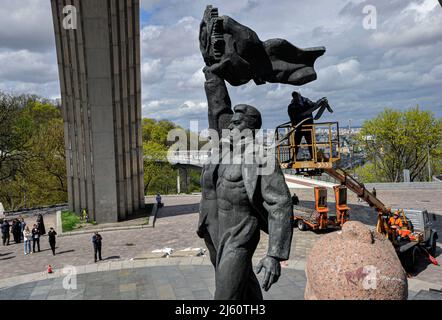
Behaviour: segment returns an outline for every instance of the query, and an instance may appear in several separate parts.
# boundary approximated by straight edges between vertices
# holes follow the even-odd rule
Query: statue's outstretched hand
[[[280,262],[275,258],[269,256],[265,256],[259,263],[257,267],[256,273],[259,274],[263,268],[265,269],[264,278],[262,285],[262,288],[266,291],[268,291],[272,285],[273,284],[277,282],[279,278],[281,273],[281,269]]]

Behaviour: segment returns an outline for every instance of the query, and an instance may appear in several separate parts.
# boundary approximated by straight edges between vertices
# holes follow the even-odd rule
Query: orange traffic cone
[[[53,273],[53,271],[51,265],[48,265],[47,272],[50,273],[48,274]]]

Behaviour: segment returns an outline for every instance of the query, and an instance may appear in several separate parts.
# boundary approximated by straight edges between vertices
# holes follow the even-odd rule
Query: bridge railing
[[[209,151],[192,150],[190,151],[174,151],[169,153],[168,155],[168,159],[171,164],[180,164],[187,165],[185,164],[192,165],[201,166],[205,163],[210,159],[211,152]]]

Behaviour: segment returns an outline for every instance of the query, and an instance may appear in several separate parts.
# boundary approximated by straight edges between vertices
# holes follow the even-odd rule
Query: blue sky
[[[327,53],[317,61],[318,80],[298,88],[302,94],[314,100],[327,96],[335,112],[322,119],[339,121],[346,126],[350,118],[356,126],[374,116],[385,108],[405,109],[419,104],[422,109],[433,111],[437,116],[442,117],[442,54],[442,9],[437,0],[312,0],[308,1],[294,0],[219,0],[209,2],[218,7],[221,15],[227,15],[255,30],[261,39],[284,38],[301,48],[313,46],[326,46]],[[141,0],[142,11],[141,20],[143,99],[143,116],[158,119],[170,119],[188,128],[189,120],[199,120],[202,128],[207,125],[207,106],[203,88],[204,78],[201,71],[203,64],[198,45],[198,27],[207,2],[198,0]],[[31,93],[53,98],[59,97],[58,73],[49,0],[0,0],[0,90],[21,93]],[[233,104],[246,103],[256,106],[263,114],[265,128],[270,128],[287,120],[286,110],[293,87],[289,85],[268,84],[257,87],[253,82],[241,87],[229,87]],[[365,29],[362,24],[366,16],[362,10],[368,5],[373,5],[377,12],[377,29]]]

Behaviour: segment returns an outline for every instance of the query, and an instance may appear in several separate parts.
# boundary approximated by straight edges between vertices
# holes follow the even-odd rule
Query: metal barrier
[[[282,169],[328,169],[333,167],[333,163],[340,160],[339,135],[339,126],[337,122],[322,122],[324,123],[305,124],[298,127],[294,127],[289,123],[282,124],[276,128],[275,136],[277,141],[277,157]],[[308,153],[307,157],[304,156]]]

